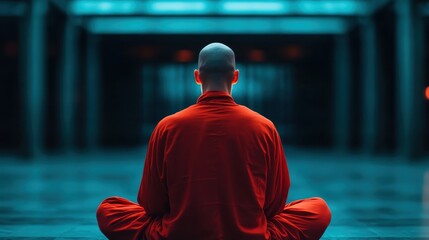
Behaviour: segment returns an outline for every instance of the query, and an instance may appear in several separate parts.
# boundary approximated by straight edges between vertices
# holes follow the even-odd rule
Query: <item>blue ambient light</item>
[[[112,17],[102,17],[90,20],[88,27],[91,32],[101,34],[288,34],[340,34],[345,32],[347,28],[347,23],[340,18],[294,17],[277,18],[263,17],[244,18],[242,17],[226,17],[222,18],[212,17],[175,17],[161,18],[139,17],[116,18]]]
[[[70,5],[70,12],[77,15],[102,15],[107,14],[105,15],[116,14],[134,14],[138,13],[141,8],[141,1],[94,1],[74,0]]]
[[[209,3],[204,1],[148,1],[146,7],[146,12],[150,14],[200,14],[209,13],[210,9],[209,7]]]
[[[296,12],[303,14],[321,14],[328,15],[332,14],[343,15],[354,15],[365,14],[367,10],[367,3],[360,1],[296,1]]]
[[[335,1],[331,0],[322,0],[318,1],[310,0],[286,0],[282,1],[269,0],[265,1],[259,0],[221,0],[217,1],[201,0],[190,0],[186,1],[174,0],[150,0],[146,1],[132,0],[75,0],[70,2],[70,13],[78,15],[112,15],[116,14],[121,15],[133,14],[152,15],[160,15],[164,14],[169,15],[202,15],[206,14],[217,15],[241,15],[245,14],[260,15],[352,15],[364,15],[368,10],[368,3],[364,1],[354,0]]]
[[[290,10],[288,2],[272,1],[257,1],[259,2],[253,1],[226,1],[221,3],[220,13],[229,14],[258,14],[262,13],[267,14],[287,14]]]

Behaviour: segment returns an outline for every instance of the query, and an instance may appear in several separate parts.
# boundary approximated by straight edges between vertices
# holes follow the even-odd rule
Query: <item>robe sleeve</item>
[[[163,156],[164,146],[165,140],[163,136],[161,128],[158,124],[155,128],[150,138],[147,150],[142,178],[138,195],[138,202],[145,210],[150,215],[157,216],[161,216],[168,212],[169,212],[169,201],[167,187],[163,177],[164,177],[163,170],[164,165]]]
[[[266,193],[264,209],[265,214],[267,218],[270,218],[282,211],[286,203],[287,198],[290,185],[290,180],[289,173],[284,152],[281,140],[277,130],[273,127],[272,133],[272,137],[271,146],[269,146],[269,152],[268,167],[267,178]]]

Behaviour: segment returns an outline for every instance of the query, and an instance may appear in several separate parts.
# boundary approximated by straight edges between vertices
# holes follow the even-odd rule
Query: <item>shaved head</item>
[[[235,70],[235,55],[232,49],[225,45],[221,43],[211,43],[203,48],[199,53],[198,66],[199,69],[204,71],[205,70],[209,71],[212,70]]]
[[[238,79],[238,70],[236,70],[235,55],[232,49],[224,44],[215,42],[210,44],[206,46],[200,51],[198,61],[198,70],[194,71],[195,78],[197,83],[202,85],[202,92],[213,90],[222,91],[226,91],[231,93],[232,85],[236,83]]]

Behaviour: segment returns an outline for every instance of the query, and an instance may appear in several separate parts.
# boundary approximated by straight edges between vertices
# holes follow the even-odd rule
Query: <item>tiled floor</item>
[[[137,150],[130,152],[117,152],[46,157],[30,162],[0,156],[0,239],[105,239],[96,226],[95,211],[101,199],[111,195],[118,195],[135,200],[143,165],[144,150]],[[292,184],[288,201],[313,196],[320,196],[326,199],[332,211],[333,216],[331,224],[322,239],[429,239],[429,161],[418,163],[408,163],[397,158],[341,155],[331,153],[302,151],[286,149],[291,176]]]

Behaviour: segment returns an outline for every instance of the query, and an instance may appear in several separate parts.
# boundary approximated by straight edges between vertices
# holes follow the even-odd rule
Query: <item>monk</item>
[[[202,86],[202,94],[194,105],[164,118],[157,124],[149,141],[140,188],[138,194],[138,204],[120,197],[109,197],[100,204],[97,211],[97,218],[100,229],[108,239],[189,240],[246,240],[319,239],[331,221],[331,213],[325,201],[317,197],[294,201],[286,204],[290,182],[289,174],[281,140],[273,123],[259,114],[235,102],[231,95],[232,85],[237,83],[239,72],[235,67],[234,51],[222,43],[212,43],[203,48],[199,54],[198,69],[194,71],[195,81]]]

